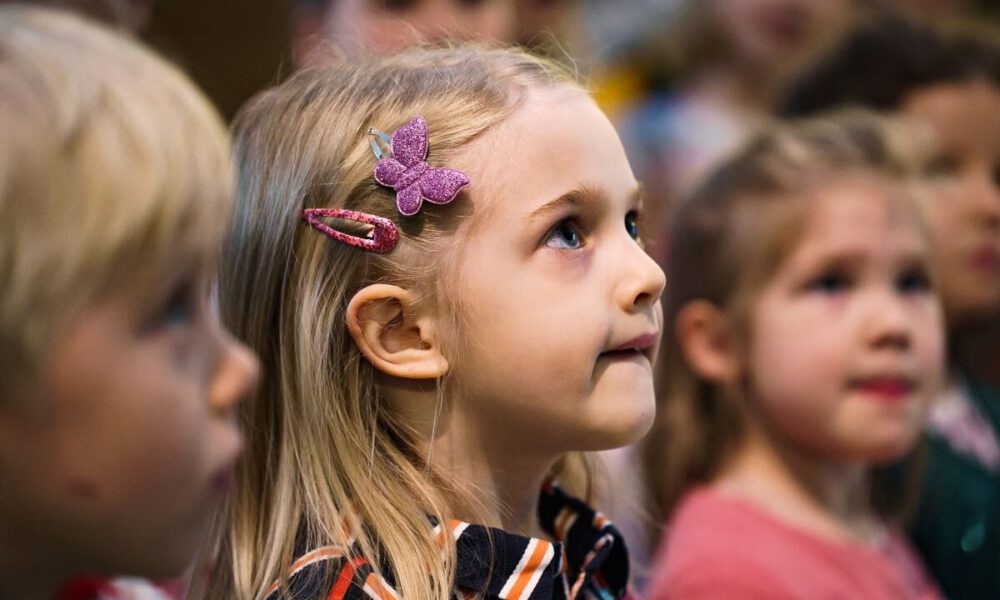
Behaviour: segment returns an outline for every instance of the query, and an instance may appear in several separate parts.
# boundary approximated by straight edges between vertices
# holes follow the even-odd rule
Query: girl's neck
[[[432,465],[453,481],[462,482],[471,497],[478,501],[474,506],[459,505],[455,516],[461,520],[499,528],[514,533],[536,537],[542,536],[538,518],[538,503],[541,486],[557,457],[530,456],[510,448],[491,446],[488,441],[491,437],[473,427],[458,426],[452,421],[446,431],[434,441],[431,457]]]
[[[809,532],[837,542],[871,542],[881,533],[881,524],[870,505],[867,469],[863,465],[838,463],[776,442],[758,430],[750,430],[732,459],[723,469],[711,486],[718,491],[740,497],[760,506],[780,519]]]

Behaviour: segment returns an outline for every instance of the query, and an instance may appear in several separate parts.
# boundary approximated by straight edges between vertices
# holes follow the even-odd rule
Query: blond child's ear
[[[356,345],[376,369],[388,375],[404,379],[433,379],[445,375],[449,368],[448,362],[441,352],[436,330],[436,315],[428,308],[418,303],[412,293],[398,286],[383,284],[373,284],[360,289],[350,301],[347,311],[347,325]]]
[[[719,308],[710,302],[703,300],[695,300],[682,307],[675,320],[675,333],[680,347],[688,364],[699,377],[720,384],[734,383],[738,379],[740,363],[730,322]]]

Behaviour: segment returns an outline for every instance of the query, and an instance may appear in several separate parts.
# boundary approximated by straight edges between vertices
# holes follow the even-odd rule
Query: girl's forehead
[[[939,139],[939,143],[946,149],[974,152],[989,148],[996,154],[1000,154],[1000,88],[989,83],[976,81],[932,86],[911,95],[904,108],[906,114],[916,117],[929,124]]]
[[[477,214],[532,210],[535,203],[552,200],[572,190],[587,187],[601,187],[613,192],[626,188],[628,194],[637,185],[617,134],[610,122],[586,93],[567,84],[529,90],[518,108],[506,119],[467,146],[453,161],[457,168],[468,174],[471,180],[469,190]]]
[[[817,191],[807,210],[802,244],[817,243],[827,246],[878,246],[903,245],[913,248],[926,248],[927,236],[917,203],[910,189],[904,183],[873,173],[853,175],[838,181],[831,181],[829,186]]]

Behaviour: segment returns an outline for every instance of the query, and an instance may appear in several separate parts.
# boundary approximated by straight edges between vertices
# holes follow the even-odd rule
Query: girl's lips
[[[757,22],[769,35],[784,43],[796,43],[802,38],[806,28],[806,16],[803,11],[793,7],[791,8],[779,8],[765,11],[760,14]]]
[[[653,362],[655,347],[659,338],[659,333],[654,331],[649,333],[643,334],[624,342],[604,351],[600,354],[600,358],[621,359],[629,360],[638,357],[643,357],[651,363]]]
[[[971,261],[972,266],[979,270],[993,272],[1000,271],[1000,251],[993,247],[983,246],[971,254]]]
[[[889,402],[897,402],[903,400],[912,392],[915,387],[914,382],[910,379],[899,377],[880,377],[869,379],[861,380],[853,384],[853,387],[865,394],[873,397],[878,400]]]
[[[651,332],[636,337],[609,350],[605,352],[637,351],[644,351],[653,347],[657,340],[658,336],[657,332]]]

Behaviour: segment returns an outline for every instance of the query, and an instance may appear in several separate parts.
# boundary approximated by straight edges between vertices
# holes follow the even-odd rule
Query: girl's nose
[[[236,340],[227,333],[222,332],[222,353],[209,392],[209,406],[213,413],[224,414],[230,411],[240,402],[247,398],[257,390],[260,374],[260,364],[255,355],[244,345]]]
[[[869,321],[868,337],[869,344],[875,349],[886,349],[905,350],[909,348],[912,342],[912,335],[910,319],[902,300],[893,293],[887,293],[870,305],[868,317]]]
[[[963,192],[963,200],[978,221],[987,223],[995,227],[1000,227],[1000,165],[986,164],[977,164],[975,172],[968,175],[966,186]]]
[[[627,259],[630,266],[623,277],[619,289],[619,304],[623,310],[629,313],[654,304],[661,298],[665,285],[665,275],[662,269],[639,245],[632,242],[633,246]]]
[[[976,186],[972,193],[979,217],[991,228],[1000,229],[1000,165],[986,170],[979,178]]]

